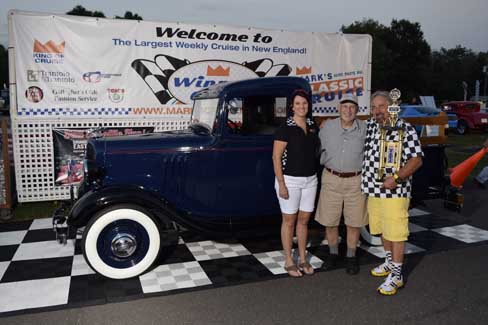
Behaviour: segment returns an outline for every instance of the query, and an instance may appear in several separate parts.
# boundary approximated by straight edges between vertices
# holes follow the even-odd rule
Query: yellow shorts
[[[409,233],[408,224],[408,211],[410,199],[408,198],[386,198],[368,197],[367,208],[369,216],[369,223],[370,233],[373,235],[381,234],[386,240],[396,242],[407,241]]]

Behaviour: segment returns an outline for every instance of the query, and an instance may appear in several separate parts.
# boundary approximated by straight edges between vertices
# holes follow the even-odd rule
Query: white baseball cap
[[[358,103],[357,97],[351,93],[344,93],[340,101],[340,105],[341,104],[349,102],[353,103],[357,106],[359,106]]]

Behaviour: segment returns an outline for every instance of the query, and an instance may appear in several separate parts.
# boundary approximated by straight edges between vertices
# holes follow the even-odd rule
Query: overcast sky
[[[325,0],[246,0],[239,1],[225,0],[175,0],[171,1],[129,0],[74,0],[0,0],[0,44],[7,45],[7,13],[9,9],[15,9],[63,14],[79,4],[90,10],[101,10],[107,17],[122,16],[127,11],[140,14],[145,20],[157,21],[222,24],[302,31],[338,32],[341,26],[366,18],[373,18],[388,26],[392,19],[405,19],[420,23],[426,39],[433,49],[450,48],[460,45],[478,51],[488,51],[488,0],[351,0],[342,2]]]

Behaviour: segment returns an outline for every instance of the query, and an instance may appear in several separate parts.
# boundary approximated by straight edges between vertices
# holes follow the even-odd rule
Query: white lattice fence
[[[91,120],[66,118],[62,120],[31,120],[15,119],[12,123],[15,168],[18,198],[19,202],[45,201],[69,198],[70,187],[55,185],[55,175],[52,128],[81,128],[104,127],[147,127],[154,126],[155,132],[185,128],[188,124],[188,120],[160,120],[138,119],[131,120],[114,118],[109,121],[100,119],[96,120]]]

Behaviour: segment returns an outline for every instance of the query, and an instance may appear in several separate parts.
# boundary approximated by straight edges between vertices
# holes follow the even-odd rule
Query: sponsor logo
[[[55,53],[62,54],[64,53],[65,45],[65,41],[62,42],[58,45],[56,44],[51,40],[44,44],[41,44],[37,39],[36,41],[35,39],[33,52],[36,53]]]
[[[299,72],[305,72],[304,69],[300,70],[297,67],[296,74],[296,75],[301,77],[311,84],[316,83],[325,82],[331,80],[333,80],[335,76],[331,73],[318,73],[312,74],[312,73],[311,69],[308,73],[299,74]]]
[[[254,71],[240,64],[226,61],[216,60],[210,61],[201,61],[188,64],[177,70],[172,74],[168,80],[168,90],[177,100],[183,103],[190,103],[192,94],[202,89],[219,83],[259,77]]]
[[[35,63],[50,64],[63,64],[64,60],[65,40],[58,44],[51,40],[43,44],[37,40],[34,40],[33,52],[33,56]]]
[[[121,75],[122,74],[103,73],[100,71],[96,71],[92,72],[87,72],[82,75],[83,80],[86,82],[93,83],[97,83],[101,81],[103,79],[108,79],[112,77],[120,77]]]
[[[32,82],[38,82],[40,79],[39,75],[39,71],[33,70],[27,70],[27,81]]]
[[[109,88],[108,90],[107,88],[108,96],[108,97],[112,102],[117,103],[121,102],[124,99],[125,89],[119,88]]]
[[[36,86],[30,86],[25,92],[25,96],[27,100],[33,103],[37,103],[41,101],[42,101],[44,95],[42,89]]]
[[[230,67],[225,68],[221,66],[220,65],[215,68],[213,68],[209,65],[207,68],[207,76],[216,76],[229,77],[230,75]]]
[[[332,102],[341,100],[344,95],[348,93],[352,93],[360,99],[363,94],[364,85],[364,81],[363,77],[359,77],[355,78],[341,79],[336,80],[324,81],[315,83],[311,83],[312,91],[312,104],[314,105],[326,102]],[[330,109],[334,109],[335,113],[335,107]]]
[[[186,59],[174,57],[162,54],[157,54],[152,61],[144,58],[136,59],[130,65],[151,90],[154,95],[161,105],[176,104],[188,104],[192,103],[191,97],[194,92],[218,83],[260,77],[287,76],[292,72],[292,68],[287,64],[275,64],[272,59],[266,58],[240,63],[222,60],[212,60],[200,61],[192,63]]]
[[[356,77],[354,78],[342,79],[326,81],[314,83],[311,84],[313,92],[320,92],[318,93],[327,92],[335,92],[337,93],[341,91],[343,92],[350,91],[357,89],[364,89],[364,82],[363,77]]]
[[[80,104],[91,103],[98,102],[99,98],[98,90],[94,89],[86,89],[64,88],[53,88],[52,91],[54,101],[60,103],[75,103]]]
[[[56,83],[73,83],[76,81],[71,76],[69,72],[52,71],[38,70],[27,70],[27,81],[32,82]]]
[[[311,74],[312,72],[312,67],[304,67],[306,66],[302,67],[304,68],[296,67],[296,73],[297,77],[299,75]]]

